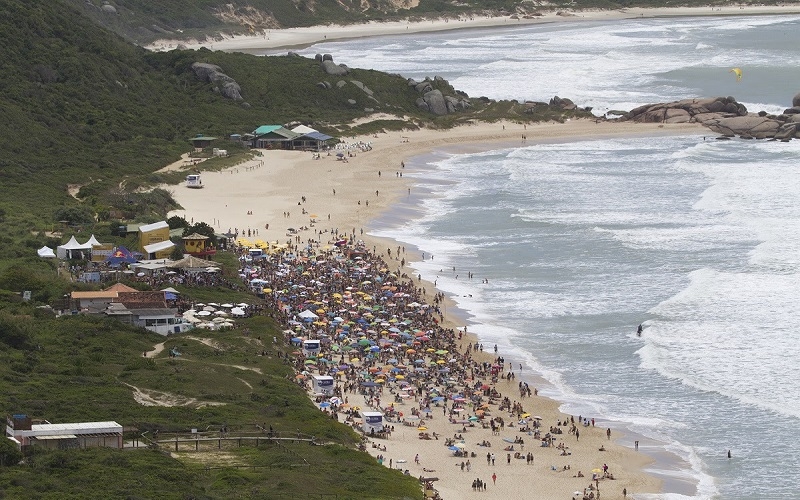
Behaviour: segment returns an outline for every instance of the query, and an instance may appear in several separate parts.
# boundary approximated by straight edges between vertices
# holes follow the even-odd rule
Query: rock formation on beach
[[[446,96],[441,90],[434,88],[434,83],[442,83],[447,85],[447,81],[443,78],[439,76],[435,76],[433,80],[427,78],[420,83],[410,77],[407,81],[409,86],[423,95],[416,100],[417,107],[429,111],[434,114],[440,116],[445,115],[470,108],[472,105],[468,99],[451,96]]]
[[[793,98],[792,106],[779,115],[770,115],[765,112],[751,113],[733,97],[722,97],[699,99],[686,99],[668,103],[650,104],[641,106],[621,115],[620,120],[644,123],[700,123],[715,132],[727,137],[737,136],[750,139],[774,139],[785,141],[800,137],[800,93]]]
[[[237,101],[243,100],[241,93],[241,88],[237,82],[232,78],[224,73],[220,67],[213,64],[196,62],[192,64],[192,69],[197,77],[203,81],[215,84],[215,90],[225,97]]]

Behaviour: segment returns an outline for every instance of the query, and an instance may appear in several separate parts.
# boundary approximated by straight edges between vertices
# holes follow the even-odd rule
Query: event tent
[[[44,258],[54,258],[57,256],[56,255],[52,249],[46,246],[44,246],[36,251],[39,257]]]
[[[77,241],[74,235],[73,235],[68,242],[57,247],[57,254],[58,258],[62,259],[85,258],[92,249],[91,245],[81,244]],[[86,251],[86,254],[82,253]]]
[[[94,234],[91,235],[91,236],[84,245],[89,247],[100,246],[102,245],[96,238]]]

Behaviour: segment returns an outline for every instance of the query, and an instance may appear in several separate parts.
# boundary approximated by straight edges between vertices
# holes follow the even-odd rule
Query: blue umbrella
[[[454,446],[452,446],[448,447],[449,450],[454,451],[459,451],[459,448],[458,448]]]
[[[438,402],[443,401],[445,398],[442,396],[437,396],[433,398],[432,397],[431,401]]]
[[[322,408],[326,408],[331,406],[331,403],[326,401],[326,402],[321,403],[320,406]]]

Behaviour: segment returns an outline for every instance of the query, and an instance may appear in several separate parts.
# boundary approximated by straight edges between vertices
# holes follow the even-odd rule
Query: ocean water
[[[714,141],[709,136],[641,137],[545,144],[468,154],[444,151],[405,161],[414,192],[371,228],[373,234],[392,237],[425,252],[429,259],[413,264],[419,273],[452,296],[483,343],[524,364],[523,376],[541,376],[543,392],[562,401],[564,412],[593,416],[626,434],[623,445],[640,439],[640,450],[658,459],[649,470],[665,480],[665,492],[656,498],[800,499],[800,378],[797,374],[800,340],[800,142]],[[470,95],[545,101],[555,94],[602,112],[683,98],[732,95],[753,110],[782,111],[800,89],[800,16],[776,17],[688,18],[574,23],[399,36],[326,43],[306,49],[304,54],[332,53],[336,62],[394,72],[419,79],[439,74]],[[741,67],[745,76],[739,83],[729,69]],[[635,334],[638,324],[645,326],[641,338]]]

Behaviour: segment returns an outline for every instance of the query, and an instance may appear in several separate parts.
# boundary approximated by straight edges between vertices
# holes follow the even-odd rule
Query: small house
[[[188,140],[193,144],[194,149],[197,151],[203,150],[211,145],[212,141],[216,140],[216,138],[202,135],[203,134],[199,134],[194,137]]]

